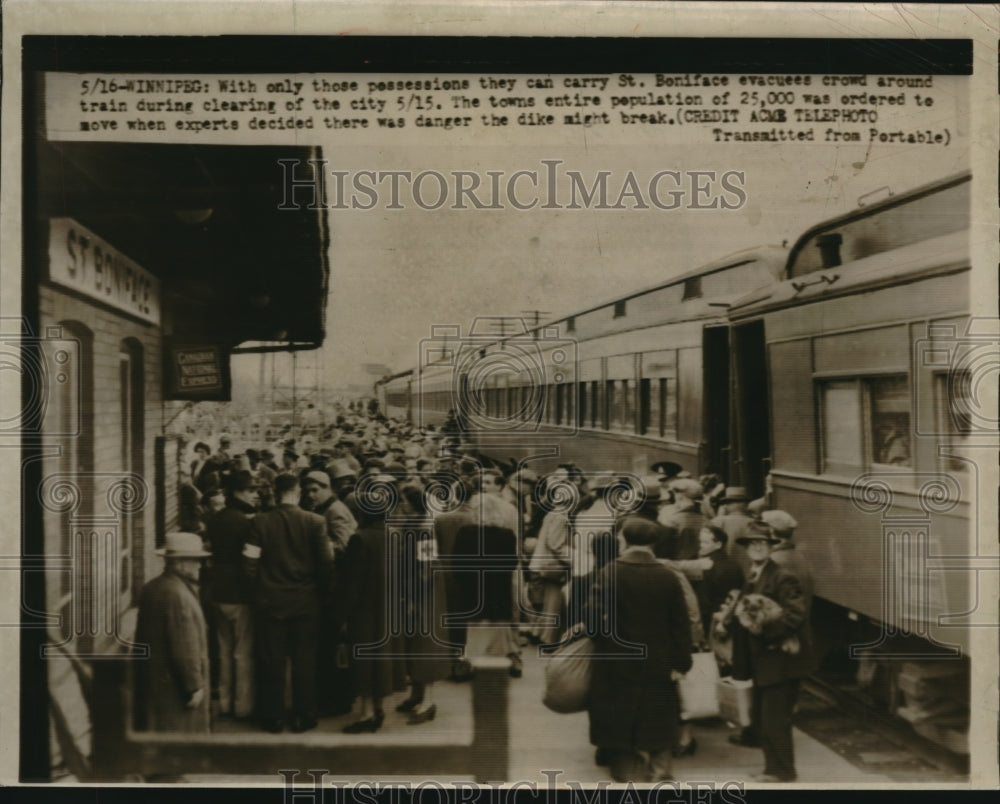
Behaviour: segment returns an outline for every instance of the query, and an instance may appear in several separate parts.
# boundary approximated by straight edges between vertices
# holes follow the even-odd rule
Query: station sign
[[[71,218],[51,218],[49,224],[47,279],[53,284],[72,290],[150,324],[159,325],[161,316],[161,285],[159,279],[94,233]]]
[[[169,338],[165,343],[164,354],[165,368],[164,399],[229,401],[231,397],[231,384],[228,352],[217,344],[194,345],[173,343]]]

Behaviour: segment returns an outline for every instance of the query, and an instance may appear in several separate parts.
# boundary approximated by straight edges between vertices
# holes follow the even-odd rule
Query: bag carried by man
[[[587,709],[592,673],[592,658],[595,648],[594,640],[584,636],[575,639],[559,648],[547,661],[545,669],[545,691],[542,703],[552,711],[559,713],[574,713]]]

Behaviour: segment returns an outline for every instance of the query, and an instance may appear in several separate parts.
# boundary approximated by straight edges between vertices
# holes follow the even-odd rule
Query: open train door
[[[706,327],[703,332],[704,439],[703,444],[702,466],[705,473],[717,473],[726,478],[730,477],[730,400],[729,393],[730,371],[729,328],[722,327]]]
[[[732,396],[735,406],[733,441],[735,448],[730,478],[732,484],[745,486],[752,497],[761,497],[765,491],[765,477],[771,467],[768,382],[764,322],[759,320],[732,327],[733,391]]]

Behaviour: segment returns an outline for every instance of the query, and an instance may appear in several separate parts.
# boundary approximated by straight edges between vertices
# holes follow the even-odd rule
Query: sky
[[[377,140],[344,146],[342,138],[322,144],[334,170],[470,171],[485,177],[487,171],[545,170],[542,160],[561,159],[560,172],[577,169],[590,185],[599,170],[610,171],[608,186],[618,191],[630,170],[643,186],[660,170],[742,171],[746,203],[736,210],[580,209],[424,210],[404,201],[404,209],[386,209],[385,194],[372,210],[328,209],[331,273],[326,342],[318,354],[299,357],[298,384],[312,385],[317,359],[328,388],[374,383],[362,364],[385,364],[393,373],[417,366],[421,340],[430,337],[432,325],[458,324],[464,334],[476,315],[515,315],[539,309],[555,319],[663,281],[745,247],[790,244],[811,225],[857,207],[859,197],[887,186],[895,194],[969,168],[967,108],[963,79],[935,76],[936,107],[911,120],[911,125],[948,126],[954,139],[950,146],[804,143],[773,145],[710,142],[706,132],[678,134],[653,125],[638,133],[606,130],[489,131],[460,136],[447,148],[428,136]],[[234,386],[238,389],[257,386],[260,362],[256,356],[233,359]],[[290,360],[285,354],[275,360],[279,381],[290,382]],[[566,198],[568,184],[563,179],[559,193]],[[524,184],[523,198],[534,197]]]

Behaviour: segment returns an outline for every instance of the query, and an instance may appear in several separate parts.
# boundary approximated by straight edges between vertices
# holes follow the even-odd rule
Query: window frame
[[[912,392],[912,378],[909,371],[900,369],[869,372],[841,372],[813,375],[816,417],[817,421],[818,459],[817,474],[837,476],[855,476],[859,473],[874,470],[896,471],[903,475],[916,472],[915,461],[914,416]],[[888,379],[903,378],[907,383],[909,403],[907,435],[910,445],[908,464],[897,464],[881,463],[876,460],[876,446],[874,442],[874,382]],[[826,389],[835,384],[851,384],[854,390],[859,418],[858,424],[860,441],[858,445],[859,463],[855,465],[839,461],[830,461],[827,456],[827,404]]]

